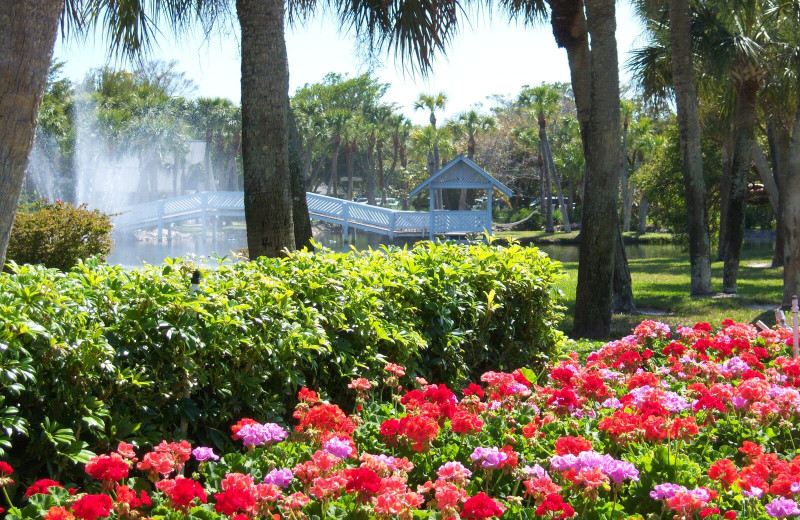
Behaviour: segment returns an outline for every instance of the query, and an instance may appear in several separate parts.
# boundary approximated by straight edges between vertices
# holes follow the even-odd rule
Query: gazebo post
[[[429,205],[430,217],[430,221],[429,238],[432,242],[434,239],[434,234],[435,216],[434,209],[435,211],[434,196],[435,192],[432,186],[429,190],[429,197],[430,201]]]
[[[492,233],[492,224],[493,202],[493,187],[490,183],[490,185],[487,189],[487,203],[488,213],[487,220],[486,224],[487,226],[485,230],[491,237]]]

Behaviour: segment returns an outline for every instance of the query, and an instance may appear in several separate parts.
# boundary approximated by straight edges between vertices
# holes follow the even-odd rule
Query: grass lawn
[[[685,325],[690,326],[699,321],[707,321],[715,326],[727,318],[742,322],[753,322],[760,319],[770,326],[775,322],[773,309],[780,306],[782,295],[782,268],[769,268],[771,256],[762,252],[744,254],[740,267],[738,283],[739,297],[732,297],[725,295],[697,298],[689,296],[690,277],[688,254],[669,258],[651,258],[630,260],[635,302],[641,313],[633,315],[613,315],[612,334],[614,338],[627,335],[634,326],[644,319],[652,319],[672,325]],[[565,317],[559,328],[568,335],[572,333],[577,276],[577,262],[563,263],[567,277],[560,282],[559,287],[564,293]],[[714,289],[721,290],[723,262],[715,262],[712,266],[712,281]]]
[[[535,231],[498,231],[493,234],[498,238],[512,238],[523,244],[535,244],[539,243],[546,244],[579,244],[579,231],[573,231],[569,233],[560,232],[556,233],[547,233],[541,230]],[[654,232],[648,233],[626,232],[622,236],[626,244],[653,244],[670,243],[674,241],[673,235],[669,233],[658,233]]]

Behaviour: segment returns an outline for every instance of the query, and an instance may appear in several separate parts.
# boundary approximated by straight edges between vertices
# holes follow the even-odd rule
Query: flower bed
[[[164,441],[148,452],[121,442],[116,452],[93,457],[84,470],[95,482],[82,493],[50,480],[37,481],[27,489],[25,506],[8,510],[8,517],[59,520],[117,518],[278,518],[481,519],[485,518],[688,519],[782,518],[800,515],[800,463],[792,428],[800,409],[800,361],[787,356],[788,329],[758,332],[750,325],[727,322],[715,332],[707,323],[671,331],[664,325],[646,320],[628,337],[605,345],[582,362],[574,352],[537,374],[527,369],[485,373],[462,391],[408,377],[402,367],[387,363],[381,383],[359,378],[347,385],[357,402],[350,414],[304,387],[300,392],[291,431],[278,424],[242,419],[230,429],[242,450],[222,455],[207,447]],[[0,462],[0,485],[9,486],[14,476],[9,466]]]

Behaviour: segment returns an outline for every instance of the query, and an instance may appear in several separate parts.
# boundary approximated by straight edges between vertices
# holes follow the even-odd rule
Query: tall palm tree
[[[467,137],[467,158],[474,161],[476,146],[476,138],[479,134],[487,131],[495,126],[495,121],[493,117],[480,114],[475,109],[458,114],[455,119],[449,122],[448,125],[456,138],[463,137]],[[467,189],[461,189],[459,196],[459,210],[467,210]]]
[[[757,118],[756,106],[759,92],[766,74],[766,51],[772,40],[773,5],[771,1],[756,2],[733,0],[720,0],[715,2],[696,6],[697,21],[704,29],[702,37],[695,39],[699,54],[706,57],[705,64],[721,78],[731,77],[736,91],[736,102],[734,117],[736,130],[731,168],[731,183],[729,192],[726,225],[727,243],[723,273],[723,292],[736,294],[739,263],[744,233],[747,189],[747,174],[750,170],[754,143]]]
[[[447,96],[443,91],[436,94],[427,94],[421,93],[414,104],[414,110],[428,110],[430,125],[434,139],[433,145],[428,162],[429,177],[440,169],[439,143],[438,142],[436,110],[445,108],[447,101]],[[443,203],[441,190],[434,190],[434,206],[439,209],[443,208]]]
[[[4,0],[0,5],[0,59],[0,270],[5,262],[5,255],[34,138],[38,115],[51,63],[54,44],[59,24],[59,19],[64,5],[63,0]]]
[[[567,205],[565,204],[560,180],[553,157],[547,132],[547,118],[554,115],[558,111],[561,97],[560,92],[551,85],[543,83],[541,85],[531,88],[524,89],[520,95],[519,102],[522,107],[531,106],[536,110],[542,154],[548,174],[547,178],[551,180],[555,187],[564,225],[564,230],[569,233],[571,229]]]

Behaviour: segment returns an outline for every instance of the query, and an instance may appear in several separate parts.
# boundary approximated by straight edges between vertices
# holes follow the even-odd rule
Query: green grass
[[[535,231],[498,231],[493,235],[498,238],[512,238],[524,244],[578,244],[579,240],[579,231],[551,233],[547,233],[541,230]],[[672,234],[668,233],[648,233],[624,232],[623,237],[626,244],[657,244],[670,243],[674,242],[674,238]]]
[[[715,325],[728,318],[741,322],[753,322],[760,319],[770,326],[774,323],[774,308],[780,306],[782,295],[782,268],[760,267],[770,264],[771,258],[763,252],[744,254],[740,266],[738,283],[739,297],[690,297],[689,292],[690,281],[688,255],[680,255],[670,258],[651,258],[630,260],[635,303],[642,314],[626,315],[614,315],[612,319],[612,337],[621,337],[628,334],[635,325],[645,319],[652,319],[666,323],[671,326],[684,325],[690,326],[697,322],[706,321]],[[564,293],[565,317],[559,328],[569,335],[573,328],[574,304],[577,280],[577,262],[563,263],[567,277],[560,282],[559,287]],[[722,262],[715,262],[712,266],[712,283],[715,290],[720,290],[722,281]],[[764,309],[768,305],[772,309]]]

